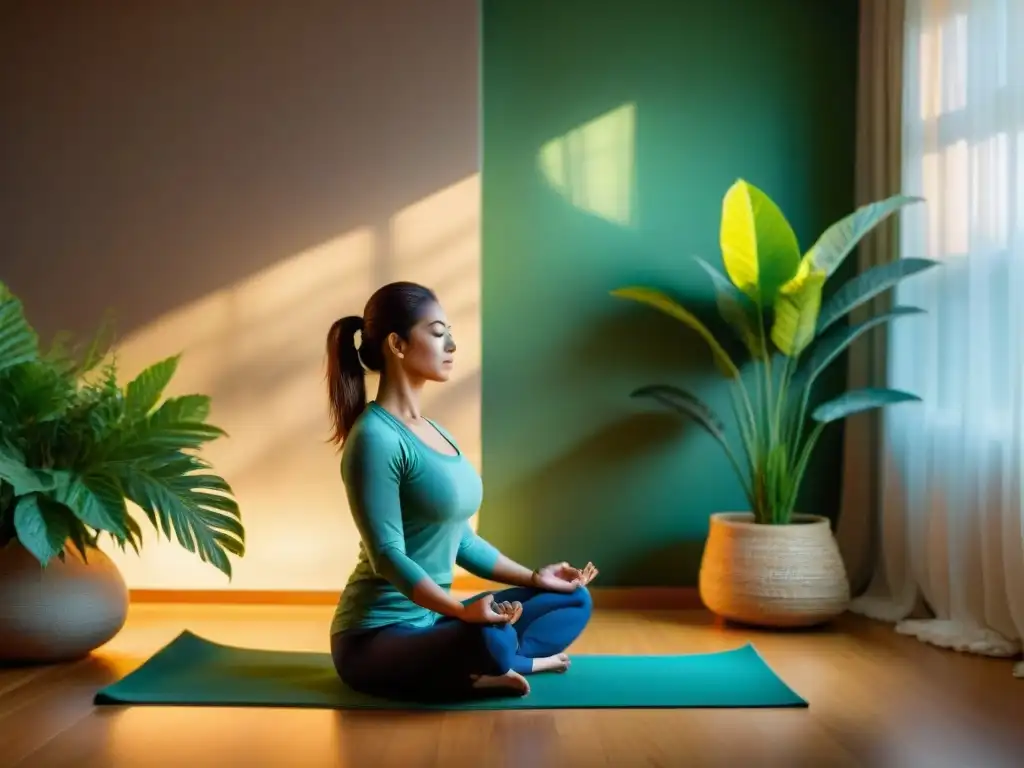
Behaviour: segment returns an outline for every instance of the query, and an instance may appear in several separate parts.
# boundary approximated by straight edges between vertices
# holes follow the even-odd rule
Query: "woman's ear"
[[[395,357],[403,360],[405,351],[405,342],[398,334],[393,332],[387,336],[387,343],[390,350]]]

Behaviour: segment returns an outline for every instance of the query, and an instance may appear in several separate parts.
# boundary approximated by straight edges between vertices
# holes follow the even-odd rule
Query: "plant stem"
[[[742,380],[738,380],[737,385],[742,396],[742,400],[745,408],[750,427],[756,432],[756,416],[746,387],[742,382]]]
[[[757,375],[758,406],[755,421],[756,425],[754,438],[755,452],[753,479],[755,494],[754,514],[756,522],[763,523],[770,513],[770,509],[764,508],[770,503],[766,496],[766,489],[770,496],[769,461],[774,437],[771,414],[772,388],[771,383],[772,369],[764,316],[765,312],[759,296],[757,300],[757,336],[760,355],[759,367],[764,367]]]
[[[767,422],[769,446],[774,444],[775,436],[772,414],[771,403],[773,399],[773,368],[771,362],[771,354],[768,348],[768,342],[764,319],[764,314],[762,311],[759,315],[759,329],[761,350],[764,360],[765,406],[763,415]]]
[[[738,381],[736,387],[730,389],[733,413],[740,431],[741,440],[747,460],[749,478],[753,478],[756,472],[755,455],[755,447],[753,443],[753,430],[757,427],[753,422],[753,414],[750,404],[749,396],[742,381]],[[755,503],[750,484],[747,475],[740,473],[740,479],[752,508]],[[742,398],[737,395],[738,390]]]
[[[803,390],[799,412],[799,424],[802,428],[806,415],[806,411],[809,401],[813,380],[809,378]]]
[[[820,436],[827,424],[823,422],[818,422],[812,430],[800,452],[800,457],[794,471],[794,476],[792,485],[787,503],[790,509],[794,508],[797,501],[798,492],[802,482],[802,478],[805,472],[814,448]]]

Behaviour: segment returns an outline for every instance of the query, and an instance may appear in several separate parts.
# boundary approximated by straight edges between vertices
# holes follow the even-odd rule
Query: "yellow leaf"
[[[720,241],[725,269],[732,283],[761,307],[769,305],[774,301],[779,289],[795,275],[800,264],[800,251],[796,236],[781,210],[762,190],[742,180],[737,180],[727,192],[723,200]]]
[[[796,273],[791,279],[781,286],[779,293],[791,295],[799,292],[811,274],[812,268],[811,254],[809,252],[800,262]]]
[[[799,355],[813,341],[821,304],[823,287],[827,277],[825,272],[811,268],[801,269],[798,277],[787,283],[779,293],[775,303],[775,317],[771,335],[772,340],[778,349],[786,355],[792,357]]]

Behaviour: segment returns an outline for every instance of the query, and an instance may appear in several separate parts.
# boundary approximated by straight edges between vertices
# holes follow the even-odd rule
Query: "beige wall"
[[[113,552],[133,588],[338,590],[355,560],[358,540],[347,509],[328,432],[323,385],[323,339],[337,316],[359,312],[372,289],[394,279],[414,279],[436,287],[455,325],[462,359],[456,381],[429,394],[428,412],[449,426],[479,467],[480,363],[477,3],[473,0],[352,0],[285,2],[22,2],[0,11],[0,166],[3,170],[0,224],[4,242],[0,276],[21,296],[40,331],[92,329],[108,306],[115,310],[125,338],[120,357],[126,376],[164,355],[185,352],[175,392],[201,391],[214,397],[213,419],[231,434],[207,454],[238,491],[248,532],[248,555],[237,564],[233,583],[185,552],[158,540],[146,521],[143,556]]]

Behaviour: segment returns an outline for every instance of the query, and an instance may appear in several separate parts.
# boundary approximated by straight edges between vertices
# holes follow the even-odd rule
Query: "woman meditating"
[[[340,678],[353,689],[376,696],[419,700],[458,699],[489,693],[526,695],[530,688],[526,675],[544,672],[564,672],[570,664],[565,649],[579,636],[592,614],[587,584],[598,574],[592,563],[579,570],[564,562],[532,570],[505,557],[473,531],[468,522],[482,502],[482,480],[447,431],[420,413],[420,394],[425,382],[449,380],[456,348],[448,321],[432,290],[406,282],[385,285],[369,299],[362,317],[352,316],[335,321],[328,334],[328,388],[333,424],[332,440],[342,447],[341,472],[352,514],[361,537],[359,560],[347,583],[332,622],[332,656]],[[449,594],[455,563],[476,575],[511,587],[460,602]],[[367,405],[364,368],[381,375],[376,399]]]

